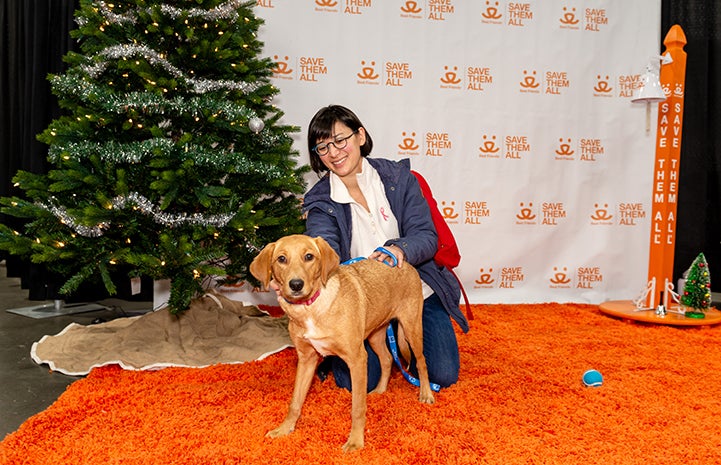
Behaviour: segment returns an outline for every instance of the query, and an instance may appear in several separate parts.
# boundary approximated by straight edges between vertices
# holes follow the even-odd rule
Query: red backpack
[[[464,300],[468,319],[473,319],[473,315],[471,309],[465,290],[460,280],[453,270],[459,264],[461,257],[457,244],[452,232],[438,208],[437,203],[427,182],[418,172],[412,171],[419,183],[423,196],[426,200],[429,206],[433,222],[437,232],[438,238],[438,243],[437,250],[434,256],[434,261],[440,266],[446,267],[457,278]]]

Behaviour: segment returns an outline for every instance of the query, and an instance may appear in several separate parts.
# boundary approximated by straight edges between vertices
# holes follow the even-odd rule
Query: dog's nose
[[[293,279],[289,281],[289,286],[291,290],[297,292],[302,290],[304,285],[304,283],[302,279]]]

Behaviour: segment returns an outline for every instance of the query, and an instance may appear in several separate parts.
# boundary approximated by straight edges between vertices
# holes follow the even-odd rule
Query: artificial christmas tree
[[[685,316],[695,318],[704,318],[706,313],[703,313],[711,307],[711,291],[710,274],[707,261],[703,253],[700,253],[693,262],[687,273],[683,293],[680,298],[680,303],[689,309],[685,311]]]
[[[278,123],[283,113],[271,103],[278,91],[269,81],[275,63],[259,56],[263,47],[256,34],[263,21],[252,13],[255,1],[221,0],[166,1],[144,0],[100,1],[82,0],[75,16],[78,27],[72,34],[78,41],[80,52],[67,53],[68,72],[50,77],[53,90],[66,114],[52,122],[38,138],[49,145],[50,170],[46,175],[19,171],[13,180],[24,193],[1,199],[4,213],[28,220],[21,232],[0,224],[0,248],[42,264],[68,278],[61,291],[70,295],[83,281],[100,278],[111,295],[115,290],[112,270],[127,268],[130,275],[171,280],[169,307],[174,312],[186,309],[191,298],[203,291],[205,282],[217,276],[247,277],[247,266],[262,246],[286,234],[303,231],[298,195],[303,194],[306,168],[298,166],[290,135],[298,129]]]

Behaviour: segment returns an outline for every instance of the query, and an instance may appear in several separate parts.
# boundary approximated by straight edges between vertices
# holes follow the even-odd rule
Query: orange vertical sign
[[[655,289],[647,297],[647,307],[653,307],[664,302],[661,297],[666,289],[666,283],[673,283],[673,268],[676,231],[677,203],[681,139],[685,86],[686,53],[683,49],[686,43],[685,34],[679,25],[673,25],[664,39],[664,44],[673,61],[660,67],[660,83],[668,100],[659,103],[655,162],[654,167],[649,265],[648,278],[650,282],[655,279]]]

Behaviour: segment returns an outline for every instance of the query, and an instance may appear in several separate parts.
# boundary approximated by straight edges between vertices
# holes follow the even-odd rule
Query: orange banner
[[[675,24],[669,31],[664,40],[664,44],[673,61],[660,67],[660,81],[667,99],[659,104],[653,187],[648,280],[655,283],[654,289],[647,297],[646,305],[650,308],[662,303],[669,304],[663,300],[667,283],[673,283],[673,267],[675,242],[680,154],[685,86],[686,53],[683,48],[687,42],[682,28]]]

